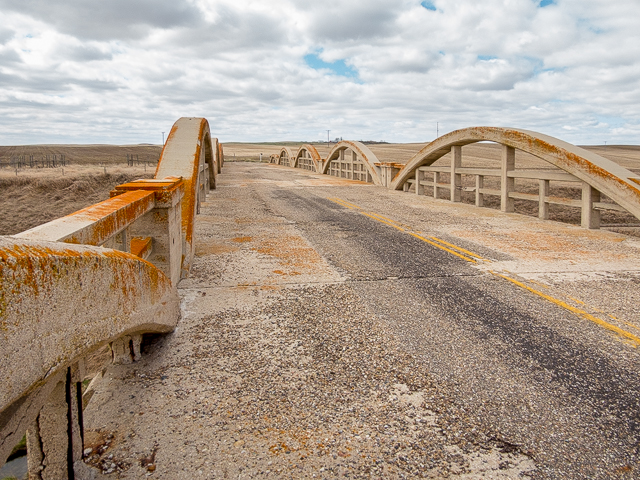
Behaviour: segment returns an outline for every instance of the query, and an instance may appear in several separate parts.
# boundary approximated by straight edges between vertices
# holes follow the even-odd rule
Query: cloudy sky
[[[640,0],[625,0],[231,0],[0,0],[0,144],[67,143],[159,143],[180,116],[205,116],[209,121],[214,135],[224,141],[311,140],[336,137],[404,142],[433,140],[438,122],[440,134],[460,128],[482,125],[519,127],[542,132],[576,144],[640,144]]]

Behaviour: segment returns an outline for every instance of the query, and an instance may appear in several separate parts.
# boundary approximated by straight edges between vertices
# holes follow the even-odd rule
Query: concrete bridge
[[[640,176],[601,156],[549,136],[526,130],[490,127],[473,127],[452,132],[433,141],[418,152],[405,164],[393,162],[380,162],[369,148],[360,142],[342,141],[335,145],[325,159],[321,159],[314,145],[304,145],[294,154],[289,147],[282,148],[280,156],[272,158],[272,163],[305,169],[324,174],[382,185],[395,190],[412,191],[419,195],[425,194],[425,187],[430,187],[436,199],[439,190],[449,190],[451,202],[461,202],[462,175],[475,177],[475,186],[465,189],[475,193],[475,206],[483,207],[485,196],[494,195],[499,197],[502,212],[514,212],[514,199],[534,201],[539,204],[539,218],[548,220],[550,203],[581,208],[583,228],[599,228],[601,210],[627,211],[640,220]],[[503,149],[500,169],[481,167],[463,167],[462,146],[486,141],[500,144]],[[551,181],[577,183],[583,188],[581,200],[549,196]],[[549,169],[515,169],[516,150],[528,153],[548,163]],[[518,192],[515,187],[516,178],[539,181],[538,194]],[[491,177],[500,178],[500,189],[485,188],[484,180]],[[445,167],[431,167],[433,163],[450,153],[450,165]],[[441,173],[449,177],[448,183],[441,183]],[[601,202],[601,194],[605,194],[611,201]]]
[[[544,172],[540,183],[575,178],[589,185],[588,225],[593,228],[599,190],[632,212],[635,177],[559,141],[537,140],[502,129],[467,129],[431,143],[403,167],[379,163],[365,145],[341,141],[323,161],[312,145],[282,152],[276,161],[301,170],[270,165],[230,163],[219,177],[224,156],[205,119],[182,118],[174,124],[154,179],[117,186],[109,200],[0,242],[1,399],[0,452],[2,459],[28,430],[29,470],[33,478],[90,478],[98,472],[113,478],[305,477],[364,476],[404,477],[465,475],[515,478],[532,471],[555,478],[633,478],[638,464],[640,376],[637,371],[640,326],[637,317],[640,242],[631,237],[538,220],[508,212],[515,135],[530,152],[540,145],[566,173]],[[481,138],[505,142],[501,172],[461,171],[460,175],[502,175],[503,214],[456,202],[461,145]],[[454,152],[450,173],[454,203],[435,202],[419,191],[427,168],[445,150]],[[80,383],[86,356],[108,343],[114,363],[91,384],[92,399],[84,410]],[[140,354],[144,334],[169,334],[151,339]]]

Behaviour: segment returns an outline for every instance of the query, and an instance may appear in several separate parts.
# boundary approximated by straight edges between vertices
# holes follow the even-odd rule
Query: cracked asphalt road
[[[87,459],[112,477],[207,478],[459,477],[464,478],[634,478],[638,477],[640,380],[638,369],[639,242],[633,238],[444,202],[372,186],[269,165],[227,163],[218,189],[209,196],[197,221],[197,258],[191,276],[180,284],[184,316],[175,333],[147,344],[147,355],[137,365],[110,367],[88,408],[85,423],[97,451],[109,435],[109,447]]]

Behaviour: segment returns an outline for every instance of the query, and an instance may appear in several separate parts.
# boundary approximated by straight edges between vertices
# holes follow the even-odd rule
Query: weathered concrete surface
[[[595,153],[553,137],[536,132],[519,129],[492,127],[473,127],[454,131],[436,139],[418,152],[397,174],[390,186],[393,189],[400,189],[409,178],[413,176],[416,168],[425,165],[430,165],[450,151],[453,146],[462,146],[482,141],[491,141],[532,154],[573,175],[605,194],[640,219],[640,177],[618,164]]]
[[[147,355],[136,365],[110,367],[85,413],[87,459],[114,477],[137,478],[147,474],[160,478],[275,477],[411,477],[516,478],[527,473],[536,478],[634,478],[638,473],[640,383],[637,346],[640,263],[640,241],[636,238],[438,201],[364,184],[276,166],[228,163],[216,194],[203,204],[197,228],[196,258],[190,277],[179,284],[184,317],[174,333],[147,346]]]
[[[0,236],[0,370],[3,374],[0,396],[0,446],[0,455],[4,459],[19,440],[57,382],[57,377],[74,361],[121,336],[145,332],[165,333],[173,329],[179,316],[179,301],[176,290],[168,278],[150,264],[129,254],[99,247],[69,245],[56,242],[38,242]]]

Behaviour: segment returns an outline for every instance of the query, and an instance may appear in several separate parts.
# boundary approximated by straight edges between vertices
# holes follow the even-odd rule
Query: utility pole
[[[330,134],[330,130],[327,130],[327,142],[329,147],[330,145],[330,140],[329,136]]]

